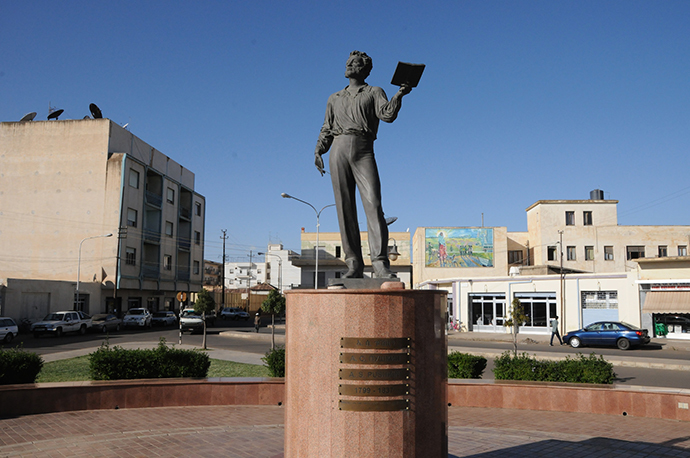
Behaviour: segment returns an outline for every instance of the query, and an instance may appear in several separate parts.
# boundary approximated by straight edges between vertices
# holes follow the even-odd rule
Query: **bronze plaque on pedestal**
[[[347,396],[403,396],[409,394],[409,384],[397,384],[395,385],[339,385],[339,394]]]
[[[343,337],[341,340],[341,348],[366,349],[395,350],[408,349],[411,344],[411,338],[347,338]]]
[[[339,369],[339,378],[342,380],[399,380],[401,381],[409,379],[410,371],[408,367],[403,369],[368,369],[364,370],[358,369]]]
[[[410,358],[409,353],[340,353],[340,363],[350,364],[373,365],[393,365],[410,364]]]
[[[409,400],[397,400],[375,401],[351,401],[339,400],[339,410],[344,411],[396,411],[409,410]]]

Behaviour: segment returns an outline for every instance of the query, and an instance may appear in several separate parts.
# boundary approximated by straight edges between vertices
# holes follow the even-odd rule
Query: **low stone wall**
[[[284,379],[254,378],[209,378],[207,379],[166,379],[76,382],[0,386],[0,416],[7,417],[20,415],[66,411],[183,406],[228,405],[281,405],[284,401]]]
[[[179,379],[90,382],[54,383],[0,386],[0,416],[5,418],[22,415],[65,411],[182,406],[227,405],[280,405],[284,403],[285,387],[283,379],[247,378],[211,378],[207,379]],[[499,382],[479,380],[449,380],[448,385],[448,404],[454,406],[574,412],[619,415],[690,421],[690,410],[686,407],[690,402],[690,390],[599,385],[562,384],[531,382]]]
[[[588,413],[615,415],[627,415],[641,417],[690,421],[690,390],[666,388],[634,387],[615,385],[596,385],[538,382],[463,380],[450,380],[448,386],[448,399],[449,405],[469,407],[496,408]]]

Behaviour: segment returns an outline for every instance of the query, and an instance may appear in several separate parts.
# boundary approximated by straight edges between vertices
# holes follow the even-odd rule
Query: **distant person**
[[[254,323],[256,332],[258,333],[259,331],[261,321],[260,314],[257,312],[255,316]]]
[[[555,335],[558,339],[560,345],[563,345],[559,332],[559,329],[558,316],[555,316],[555,318],[551,320],[550,324],[551,326],[551,335],[550,346],[553,346],[553,339]]]

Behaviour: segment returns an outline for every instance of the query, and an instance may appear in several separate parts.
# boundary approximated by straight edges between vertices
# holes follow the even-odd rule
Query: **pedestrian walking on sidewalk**
[[[558,316],[554,316],[556,317],[550,322],[551,328],[551,335],[550,346],[553,346],[553,339],[555,335],[558,339],[560,345],[563,345],[563,343],[560,336],[558,328],[559,326],[558,320]]]
[[[261,321],[260,314],[257,312],[255,316],[254,323],[257,334],[259,332],[260,324]]]

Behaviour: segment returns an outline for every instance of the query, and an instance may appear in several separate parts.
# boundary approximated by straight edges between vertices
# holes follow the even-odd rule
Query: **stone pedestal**
[[[445,334],[446,292],[422,290],[296,290],[287,292],[285,457],[359,457],[447,457],[447,343]]]

